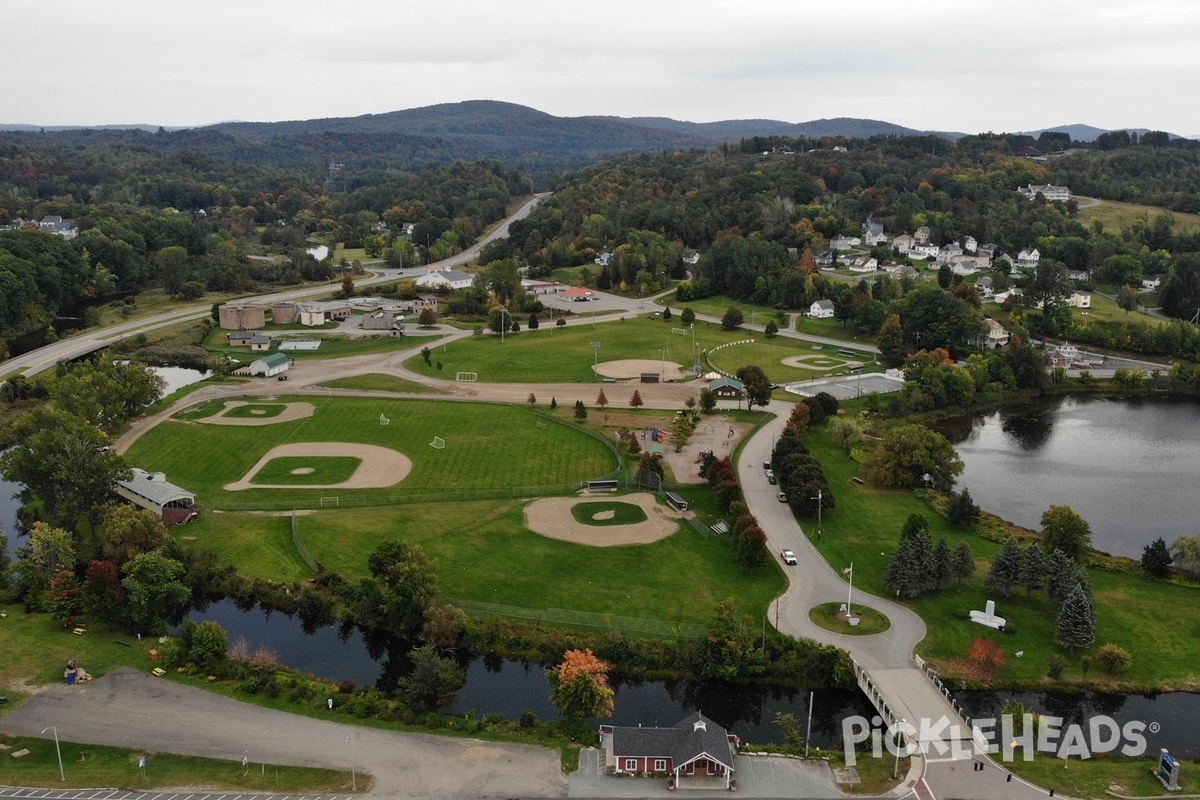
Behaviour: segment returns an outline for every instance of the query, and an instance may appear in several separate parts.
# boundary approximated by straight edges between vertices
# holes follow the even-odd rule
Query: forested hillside
[[[512,198],[530,193],[530,183],[516,172],[489,162],[461,162],[418,173],[379,168],[339,171],[336,188],[323,184],[319,169],[255,166],[194,151],[135,145],[105,133],[76,132],[89,146],[69,146],[57,137],[22,134],[0,139],[0,228],[18,228],[0,232],[0,354],[11,339],[47,325],[63,307],[94,299],[158,288],[186,299],[199,297],[206,291],[240,291],[330,277],[335,265],[317,262],[305,249],[314,241],[364,247],[397,263],[414,263],[429,253],[443,257],[468,246],[485,227],[501,217]],[[72,221],[72,239],[37,230],[39,222],[50,215]],[[398,236],[404,224],[415,226],[410,237]]]

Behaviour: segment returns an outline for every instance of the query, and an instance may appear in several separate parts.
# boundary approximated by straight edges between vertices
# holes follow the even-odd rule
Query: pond
[[[969,430],[961,422],[956,429],[952,420],[943,431],[954,441],[965,466],[957,487],[968,487],[977,505],[1022,527],[1039,530],[1041,514],[1051,505],[1069,505],[1091,525],[1093,545],[1099,550],[1139,559],[1144,546],[1160,536],[1170,545],[1178,535],[1196,533],[1196,520],[1200,514],[1200,493],[1195,492],[1195,478],[1200,472],[1200,404],[1193,399],[1151,397],[1127,399],[1072,397],[1038,401],[1020,409],[1003,410],[973,417]]]
[[[260,609],[242,610],[228,599],[189,614],[194,621],[216,620],[230,633],[231,642],[243,636],[253,649],[264,645],[277,653],[282,663],[332,681],[351,680],[360,685],[391,685],[407,666],[406,648],[401,642],[386,639],[367,641],[355,627],[329,626],[306,634],[299,618]],[[803,723],[808,714],[808,690],[734,685],[718,682],[614,681],[615,711],[612,723],[620,725],[670,725],[699,710],[745,740],[758,743],[782,741],[780,731],[773,721],[777,713],[792,713]],[[557,719],[557,713],[549,698],[550,688],[541,665],[471,654],[461,656],[468,678],[450,713],[501,714],[512,720],[528,709],[544,720]],[[865,696],[859,691],[820,690],[815,692],[813,712],[813,745],[824,747],[840,746],[842,718],[858,714],[870,717],[874,712]]]
[[[162,396],[166,396],[177,390],[205,379],[213,374],[211,370],[202,370],[186,367],[162,366],[151,366],[146,369],[162,378],[165,384]]]

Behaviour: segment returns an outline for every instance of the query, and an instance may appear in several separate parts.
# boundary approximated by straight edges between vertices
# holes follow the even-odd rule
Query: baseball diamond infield
[[[628,359],[603,362],[594,367],[595,372],[602,377],[622,379],[638,378],[644,373],[650,373],[661,376],[663,381],[675,381],[682,380],[684,376],[681,365],[673,362],[665,362],[651,359]]]
[[[587,495],[580,497],[539,499],[529,504],[525,510],[526,525],[534,532],[549,538],[597,547],[653,543],[674,534],[678,528],[678,521],[688,516],[688,512],[677,512],[670,508],[658,504],[653,494],[644,492],[626,495]],[[646,512],[647,520],[636,524],[620,525],[591,525],[576,521],[570,512],[573,506],[583,503],[595,503],[598,499],[614,500],[639,506]]]
[[[236,417],[226,416],[230,409],[241,406],[267,404],[263,401],[249,401],[237,400],[225,401],[223,409],[215,415],[194,420],[199,423],[220,425],[257,426],[276,424],[312,417],[315,410],[313,404],[306,402],[295,402],[284,404],[285,408],[275,416],[243,417]]]
[[[389,487],[403,480],[412,470],[412,462],[408,457],[395,450],[374,445],[332,442],[309,442],[285,444],[272,448],[253,466],[241,480],[225,485],[224,489],[230,491],[267,488],[294,489],[356,489]],[[270,461],[282,457],[349,457],[361,459],[361,464],[347,480],[336,484],[306,485],[290,484],[255,484],[251,482],[256,474]]]

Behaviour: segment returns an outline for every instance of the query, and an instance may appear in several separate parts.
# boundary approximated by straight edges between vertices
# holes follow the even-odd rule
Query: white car
[[[785,493],[780,491],[777,495],[778,501],[782,503],[787,503],[788,501]]]
[[[785,564],[790,565],[795,565],[798,563],[795,555],[791,549],[783,549],[781,552],[781,556]]]

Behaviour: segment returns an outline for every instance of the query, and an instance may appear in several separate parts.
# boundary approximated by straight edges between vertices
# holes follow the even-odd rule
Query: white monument
[[[995,614],[995,604],[993,600],[987,600],[984,612],[973,610],[969,612],[969,617],[970,621],[998,630],[1003,628],[1006,623],[1005,618],[1000,617]]]

